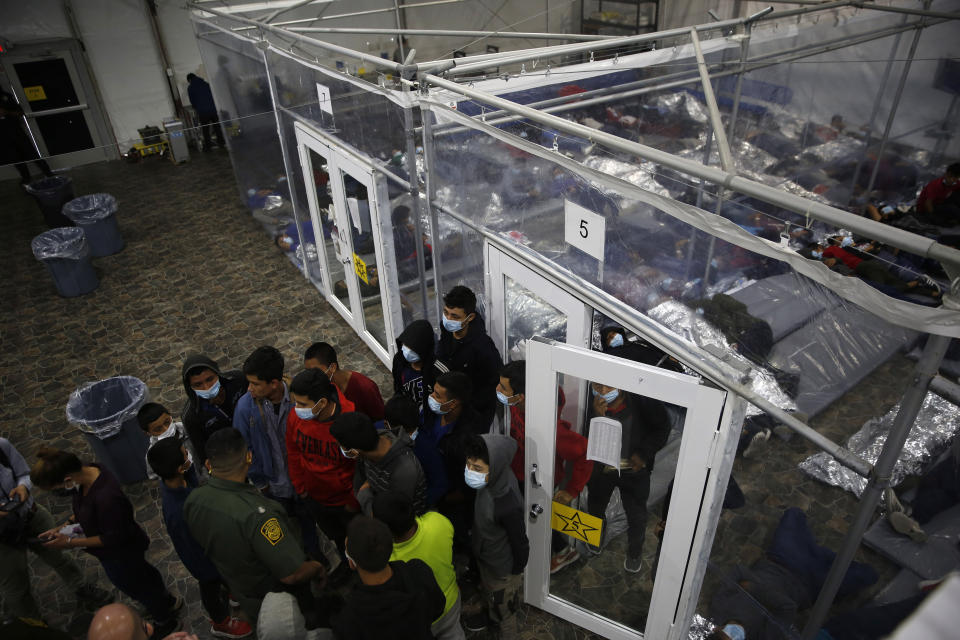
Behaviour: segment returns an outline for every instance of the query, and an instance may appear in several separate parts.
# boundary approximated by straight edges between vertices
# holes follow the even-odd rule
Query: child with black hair
[[[522,575],[529,556],[529,542],[526,535],[522,501],[517,483],[511,471],[511,463],[518,445],[509,435],[485,434],[469,439],[465,445],[466,464],[464,474],[466,484],[476,490],[472,536],[473,552],[479,571],[486,604],[485,609],[467,618],[463,626],[469,631],[481,631],[491,624],[499,626],[518,609],[521,599]]]
[[[226,586],[216,568],[190,533],[183,515],[183,506],[192,490],[185,476],[192,466],[185,447],[175,438],[163,438],[154,443],[147,452],[148,467],[161,479],[162,516],[169,536],[177,553],[185,567],[198,582],[201,600],[211,620],[211,634],[218,637],[239,638],[248,636],[253,632],[250,624],[230,615]]]
[[[378,432],[369,416],[358,412],[344,413],[334,419],[330,431],[347,457],[354,457],[358,460],[353,482],[354,493],[364,513],[371,515],[373,498],[378,494],[388,490],[400,492],[412,501],[417,514],[423,513],[426,509],[426,483],[424,473],[412,447],[412,441],[404,434],[398,437],[391,432],[385,431]]]
[[[151,447],[162,439],[174,437],[186,447],[187,457],[191,465],[185,476],[188,484],[193,487],[198,486],[199,477],[193,447],[189,440],[182,422],[173,420],[172,416],[163,405],[153,402],[147,402],[138,410],[137,417],[139,427],[149,436],[148,454]],[[160,478],[152,469],[147,457],[147,474],[150,479],[155,480]]]
[[[431,623],[443,614],[446,600],[429,566],[421,560],[389,561],[393,548],[393,538],[387,524],[368,516],[356,516],[347,528],[346,551],[350,568],[357,572],[360,582],[347,596],[343,611],[331,620],[334,636],[340,640],[379,640],[387,636],[394,640],[432,640]]]

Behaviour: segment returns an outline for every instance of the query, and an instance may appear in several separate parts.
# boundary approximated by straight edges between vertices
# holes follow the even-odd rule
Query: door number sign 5
[[[604,217],[573,202],[565,199],[564,204],[565,223],[564,228],[564,238],[566,243],[575,247],[602,262],[604,258],[605,240],[605,221]]]

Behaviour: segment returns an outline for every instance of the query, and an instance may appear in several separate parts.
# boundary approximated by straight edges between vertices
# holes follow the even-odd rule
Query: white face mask
[[[159,440],[168,438],[178,434],[179,432],[179,427],[182,426],[182,423],[176,422],[171,422],[170,426],[161,434],[155,437]]]

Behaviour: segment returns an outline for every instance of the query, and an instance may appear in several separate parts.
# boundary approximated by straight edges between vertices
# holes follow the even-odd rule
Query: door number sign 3
[[[604,258],[605,238],[605,218],[569,200],[564,200],[564,207],[565,222],[564,229],[564,238],[566,243],[575,247],[602,262]]]

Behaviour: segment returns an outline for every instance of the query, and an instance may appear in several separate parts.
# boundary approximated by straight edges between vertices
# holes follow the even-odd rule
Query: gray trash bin
[[[46,266],[52,277],[59,294],[65,297],[73,297],[83,295],[97,289],[99,281],[90,261],[90,252],[83,228],[74,227],[62,227],[47,231],[33,238],[31,245],[34,256]]]
[[[62,208],[65,203],[74,198],[72,180],[67,176],[53,176],[43,178],[26,185],[27,192],[33,196],[40,207],[46,224],[52,228],[68,226],[74,226],[72,222],[62,214]]]
[[[71,394],[66,407],[67,420],[83,432],[98,461],[106,467],[125,485],[147,479],[145,456],[148,446],[148,439],[140,428],[136,418],[137,412],[148,399],[148,389],[141,380],[130,376],[118,376],[95,382],[87,383],[78,388]]]
[[[124,248],[125,244],[118,227],[116,215],[117,209],[116,199],[112,195],[104,193],[99,193],[77,197],[64,204],[62,210],[63,215],[85,231],[92,255],[96,257],[111,255],[119,252]]]

